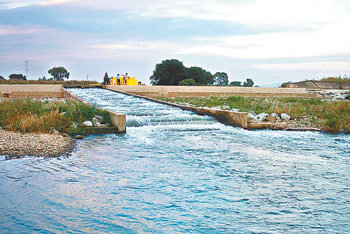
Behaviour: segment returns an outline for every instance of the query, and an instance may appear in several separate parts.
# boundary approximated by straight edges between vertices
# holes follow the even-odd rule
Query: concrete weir
[[[235,112],[223,110],[218,110],[214,109],[197,107],[181,105],[169,102],[163,101],[149,97],[136,94],[129,93],[113,90],[115,89],[111,89],[108,87],[103,87],[106,89],[116,92],[122,93],[136,97],[142,98],[159,103],[176,107],[180,108],[184,110],[189,110],[195,112],[196,114],[203,115],[207,115],[212,116],[216,118],[221,122],[228,125],[237,126],[241,127],[245,129],[250,129],[250,127],[248,121],[248,113],[244,112]]]
[[[234,126],[238,126],[247,129],[257,129],[272,128],[271,123],[251,123],[248,119],[248,113],[244,112],[236,112],[225,110],[221,110],[206,108],[189,106],[185,105],[180,105],[155,99],[155,97],[207,97],[214,96],[221,97],[236,96],[271,97],[295,97],[314,98],[318,98],[318,96],[314,94],[310,94],[305,88],[295,88],[291,89],[281,88],[264,88],[254,87],[250,88],[244,87],[228,87],[206,86],[191,87],[187,86],[115,86],[107,85],[102,87],[104,88],[113,91],[135,96],[171,106],[178,107],[184,110],[189,110],[201,115],[206,115],[213,116],[218,119],[222,123]]]

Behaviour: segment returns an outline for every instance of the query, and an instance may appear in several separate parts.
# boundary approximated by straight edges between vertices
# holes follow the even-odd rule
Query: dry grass
[[[7,100],[0,102],[0,126],[9,130],[22,132],[25,133],[37,132],[44,133],[49,133],[56,130],[57,131],[70,134],[74,134],[75,128],[72,127],[73,122],[76,122],[78,125],[87,120],[91,120],[94,115],[98,115],[103,116],[106,122],[110,123],[109,113],[86,104],[73,101],[55,101],[51,102],[47,101],[35,101],[31,99],[18,99],[14,100]]]
[[[161,99],[169,102],[186,103],[201,107],[228,106],[231,108],[235,108],[245,112],[266,113],[279,113],[277,114],[286,113],[291,115],[293,119],[298,119],[304,117],[318,117],[316,118],[309,118],[313,121],[316,121],[322,125],[325,131],[336,132],[344,131],[350,133],[350,101],[338,101],[334,102],[317,99],[289,98],[255,98],[236,96],[232,96],[227,98],[219,98],[215,97],[205,98],[177,98],[173,99],[169,98]]]

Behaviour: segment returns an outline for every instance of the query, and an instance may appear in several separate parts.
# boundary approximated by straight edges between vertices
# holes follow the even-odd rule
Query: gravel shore
[[[17,156],[43,156],[56,157],[64,153],[69,151],[72,147],[74,142],[69,136],[56,135],[52,134],[40,134],[30,133],[22,134],[22,133],[0,130],[0,155]]]

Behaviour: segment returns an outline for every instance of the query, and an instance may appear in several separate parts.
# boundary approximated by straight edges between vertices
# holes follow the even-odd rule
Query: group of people
[[[108,77],[108,73],[106,71],[104,78],[104,84],[106,85],[110,85],[111,83],[111,78]],[[128,73],[127,72],[126,74],[121,76],[124,77],[124,81],[126,85],[126,82],[129,78]],[[120,74],[117,74],[117,84],[120,85],[120,76],[121,78]]]

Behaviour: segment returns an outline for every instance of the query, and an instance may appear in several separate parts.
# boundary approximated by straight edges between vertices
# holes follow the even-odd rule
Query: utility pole
[[[25,75],[28,80],[28,69],[29,71],[28,65],[29,61],[27,59],[25,62]]]
[[[87,81],[88,79],[88,74],[87,76]]]

